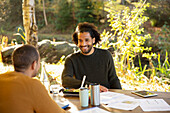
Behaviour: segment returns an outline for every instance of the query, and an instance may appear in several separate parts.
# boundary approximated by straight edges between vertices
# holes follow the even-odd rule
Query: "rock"
[[[72,44],[65,41],[57,42],[53,42],[49,40],[43,40],[40,42],[38,42],[38,48],[40,55],[41,59],[45,61],[47,63],[57,63],[63,55],[66,56],[74,52],[74,50],[77,50],[78,49],[75,44]],[[2,50],[2,57],[3,63],[10,64],[12,63],[11,58],[13,50],[18,47],[22,45],[23,44],[7,47]]]
[[[12,60],[11,59],[12,53],[14,50],[16,48],[20,46],[21,46],[21,44],[19,45],[20,44],[17,45],[6,47],[1,51],[2,53],[2,59],[3,63],[12,64]]]

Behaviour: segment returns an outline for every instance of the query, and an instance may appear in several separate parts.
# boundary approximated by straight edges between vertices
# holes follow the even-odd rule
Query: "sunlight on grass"
[[[8,65],[4,66],[4,64],[0,62],[0,74],[11,71],[15,70],[13,69],[15,68],[11,65]]]

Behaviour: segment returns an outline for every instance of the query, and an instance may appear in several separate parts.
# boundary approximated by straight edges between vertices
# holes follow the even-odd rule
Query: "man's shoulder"
[[[72,59],[73,59],[80,56],[80,51],[79,51],[75,53],[73,53],[67,56],[67,58]]]
[[[3,76],[7,75],[12,74],[15,72],[13,71],[8,71],[10,72],[1,73],[0,75]]]
[[[104,55],[111,55],[111,53],[106,49],[96,48],[97,52]]]
[[[43,86],[43,85],[40,80],[36,79],[37,78],[33,78],[31,79],[32,85],[38,87],[36,86],[40,87],[38,86]]]
[[[108,50],[107,49],[95,48],[97,51],[104,52],[108,52]]]
[[[12,79],[16,80],[20,80],[21,79],[25,82],[35,81],[38,82],[39,80],[34,79],[27,76],[20,72],[12,71],[11,72],[7,72],[0,74],[1,79],[2,78],[5,78],[10,80],[14,80]]]
[[[40,81],[36,79],[34,79],[25,75],[22,73],[14,71],[10,72],[8,72],[1,74],[0,75],[0,82],[8,83],[15,83],[13,82],[14,80],[16,85],[17,83],[22,84],[23,87],[27,87],[28,85],[28,87],[32,86],[35,87],[33,86],[40,87],[42,85]]]
[[[1,79],[2,78],[8,78],[12,80],[12,78],[17,79],[24,78],[28,78],[28,79],[30,78],[22,73],[14,71],[9,71],[11,72],[7,72],[0,74]]]

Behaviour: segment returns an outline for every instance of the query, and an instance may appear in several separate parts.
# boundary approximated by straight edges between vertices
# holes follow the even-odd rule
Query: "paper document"
[[[101,91],[100,96],[105,96],[111,98],[121,95],[125,95],[124,94],[113,92],[108,91],[106,92],[102,92]]]
[[[135,99],[129,99],[131,100],[126,100],[114,103],[110,103],[107,105],[105,106],[107,107],[119,109],[124,110],[132,110],[139,106],[139,104],[137,100]]]
[[[167,104],[169,103],[167,103],[162,99],[138,99],[139,101],[140,107],[141,107],[143,111],[170,111],[170,105]]]
[[[115,103],[116,102],[120,102],[126,100],[134,99],[135,98],[127,95],[126,95],[118,93],[110,92],[104,92],[100,93],[100,102],[104,104]]]
[[[79,111],[75,112],[78,113],[112,113],[110,112],[105,110],[98,107],[94,107],[92,108],[86,109]]]
[[[100,99],[101,103],[106,104],[105,107],[115,108],[117,109],[128,110],[132,110],[136,108],[138,105],[139,107],[139,104],[137,100],[135,100],[135,98],[130,96],[119,93],[111,92],[107,91],[109,92],[104,92],[100,93]]]

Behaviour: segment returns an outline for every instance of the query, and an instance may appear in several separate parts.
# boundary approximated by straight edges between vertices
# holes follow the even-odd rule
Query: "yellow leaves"
[[[17,31],[19,32],[14,34],[12,35],[17,35],[21,37],[24,41],[25,42],[26,42],[25,35],[25,33],[21,27],[18,27]],[[20,30],[23,34],[23,36],[20,32]]]
[[[150,6],[152,4],[150,3],[146,3],[145,7],[144,5],[145,8]]]
[[[121,36],[120,35],[122,34],[121,30],[120,33],[119,31],[117,35]]]
[[[14,71],[14,69],[12,65],[6,65],[5,67],[3,63],[0,63],[0,74],[11,71]]]
[[[7,36],[3,36],[2,39],[1,45],[1,49],[2,49],[8,46],[8,37]]]
[[[131,61],[127,61],[133,63],[133,59],[135,58],[136,54],[138,54],[144,51],[145,50],[151,50],[150,48],[146,48],[142,47],[142,46],[146,40],[146,39],[150,38],[150,36],[149,34],[145,35],[140,35],[144,32],[144,28],[141,28],[141,25],[148,19],[147,17],[143,15],[146,8],[147,7],[144,7],[140,6],[140,8],[136,7],[135,9],[130,10],[129,8],[125,8],[122,12],[118,12],[111,10],[109,10],[108,18],[109,18],[108,22],[110,22],[111,30],[115,32],[114,33],[113,36],[110,36],[106,33],[101,36],[104,37],[102,41],[102,48],[107,48],[108,46],[109,45],[113,45],[114,48],[115,46],[115,53],[119,53],[114,55],[116,56],[114,57],[119,58],[119,60],[121,65],[124,65],[124,64],[127,60],[127,56],[131,57]],[[109,43],[108,40],[109,38],[107,37],[116,37],[116,41],[118,41],[111,44],[108,44]],[[122,66],[121,67],[121,69],[123,69]],[[106,32],[105,30],[104,32]],[[107,47],[104,47],[105,46]]]
[[[0,42],[0,64],[2,61],[2,52],[1,54],[2,49],[8,46],[8,37],[6,36],[2,36],[2,42],[0,39],[1,44]]]
[[[60,59],[56,65],[64,65],[64,63],[65,55],[63,55]]]
[[[1,50],[2,52],[2,47],[0,45],[0,63],[2,63],[2,55]]]
[[[16,33],[12,35],[16,35],[21,36],[21,38],[25,41],[26,41],[24,37],[19,33]]]
[[[147,57],[145,58],[151,59],[152,57],[155,58],[157,57],[157,54],[156,53],[152,53],[151,51],[151,54],[147,53],[143,53],[142,56],[143,57]]]
[[[134,47],[134,52],[140,53],[139,52],[141,51],[141,47]]]
[[[64,68],[64,67],[63,63],[59,63],[61,64],[46,64],[46,69],[47,73],[49,73],[52,77],[54,79],[59,83],[61,84],[62,83],[61,80],[61,75]]]
[[[101,42],[102,46],[99,48],[105,49],[110,46],[109,43],[110,45],[109,40],[109,38],[113,38],[113,34],[108,31],[104,30],[102,34],[101,35],[102,38],[101,39],[102,41]]]

